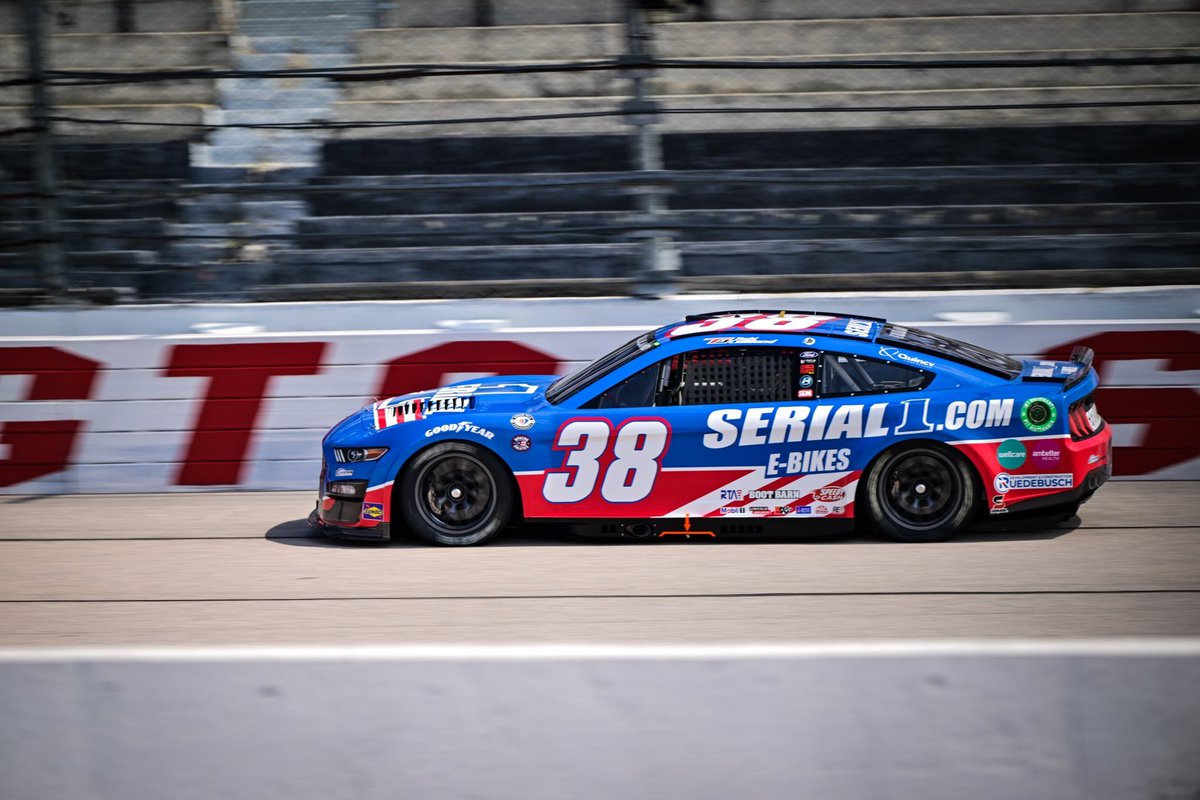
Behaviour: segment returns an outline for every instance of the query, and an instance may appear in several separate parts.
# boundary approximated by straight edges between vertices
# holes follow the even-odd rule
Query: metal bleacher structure
[[[1194,283],[1200,276],[1200,203],[1195,196],[1200,144],[1200,1],[1187,0],[667,0],[647,18],[652,54],[676,64],[610,63],[630,53],[624,0],[48,0],[42,3],[59,179],[62,244],[72,289],[118,299],[315,299],[637,293],[648,238],[678,254],[668,290],[861,288]],[[33,229],[39,202],[33,178],[20,2],[0,0],[0,203],[0,290],[8,303],[43,300]],[[626,116],[634,74],[644,78],[661,142],[661,169],[637,163]],[[607,68],[564,68],[608,61]]]

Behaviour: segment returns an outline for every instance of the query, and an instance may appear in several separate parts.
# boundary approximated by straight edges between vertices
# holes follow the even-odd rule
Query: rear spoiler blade
[[[1064,389],[1069,388],[1080,381],[1090,373],[1095,353],[1092,348],[1082,345],[1076,345],[1072,350],[1070,357],[1071,362],[1079,365],[1078,371],[1067,379],[1064,384]]]
[[[1035,362],[1026,362],[1026,370],[1021,379],[1025,382],[1038,382],[1061,383],[1065,390],[1082,381],[1091,371],[1094,355],[1092,348],[1077,344],[1072,350],[1069,362],[1044,360]]]

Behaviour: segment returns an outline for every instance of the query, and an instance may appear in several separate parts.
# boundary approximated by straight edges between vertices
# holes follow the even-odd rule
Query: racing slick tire
[[[402,515],[411,530],[426,541],[440,545],[461,546],[481,544],[496,535],[507,523],[513,511],[513,495],[504,465],[496,456],[486,450],[466,443],[449,442],[432,446],[418,454],[406,468],[398,481],[398,505]]]
[[[975,481],[966,462],[952,450],[934,445],[915,445],[886,451],[872,468],[866,483],[865,500],[869,515],[877,529],[894,539],[907,542],[934,542],[948,539],[960,531],[974,515],[978,494]]]

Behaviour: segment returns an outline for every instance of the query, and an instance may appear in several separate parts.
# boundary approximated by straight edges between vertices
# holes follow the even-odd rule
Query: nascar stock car
[[[387,541],[395,525],[444,546],[487,542],[510,523],[556,522],[580,525],[590,532],[621,537],[720,536],[800,530],[810,523],[869,526],[902,541],[938,541],[954,535],[976,518],[1035,510],[1069,516],[1111,475],[1111,434],[1091,398],[1098,384],[1091,349],[1078,347],[1068,361],[1022,361],[921,329],[870,318],[811,312],[730,311],[692,316],[640,336],[568,376],[511,376],[472,380],[379,401],[348,416],[325,435],[314,527],[330,535]]]

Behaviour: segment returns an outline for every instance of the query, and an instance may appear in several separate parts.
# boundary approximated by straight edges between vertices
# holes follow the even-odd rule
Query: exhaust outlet
[[[646,538],[654,535],[654,531],[653,526],[648,523],[634,523],[624,525],[623,528],[625,534],[635,538]]]

